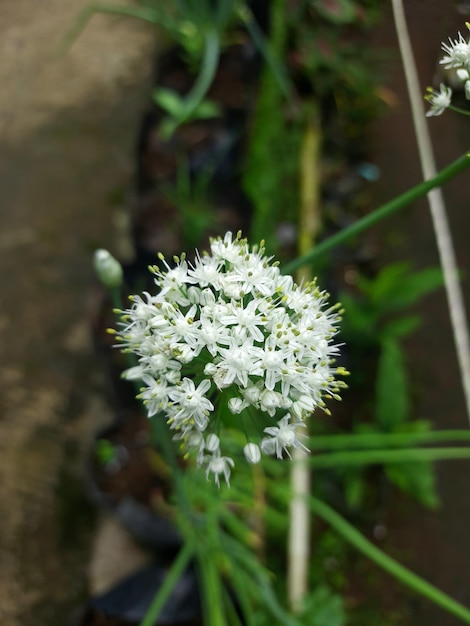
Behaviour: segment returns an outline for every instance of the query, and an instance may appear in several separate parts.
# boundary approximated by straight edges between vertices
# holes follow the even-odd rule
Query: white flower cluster
[[[468,43],[459,31],[457,39],[453,40],[449,38],[448,43],[442,43],[442,49],[446,55],[440,60],[440,64],[447,70],[456,70],[457,77],[462,81],[466,98],[470,101],[470,40]],[[452,89],[441,83],[438,91],[428,87],[425,99],[430,103],[431,107],[426,116],[428,117],[441,115],[451,104],[452,94]],[[466,22],[466,26],[470,31],[470,23]]]
[[[348,373],[332,364],[339,347],[331,342],[337,331],[339,305],[325,309],[327,294],[320,291],[314,282],[298,286],[291,277],[282,275],[276,263],[271,263],[262,246],[250,248],[245,240],[227,233],[223,239],[212,240],[210,253],[196,258],[194,265],[175,257],[175,266],[170,267],[160,255],[163,267],[153,266],[158,295],[131,296],[132,308],[122,312],[121,345],[138,356],[138,365],[125,372],[127,379],[141,379],[144,385],[141,395],[150,417],[163,412],[186,453],[194,453],[198,464],[206,467],[207,477],[212,473],[218,485],[221,475],[228,481],[235,460],[221,453],[221,432],[225,424],[245,432],[247,442],[243,450],[248,463],[258,463],[262,453],[281,457],[292,448],[303,447],[301,430],[305,425],[304,421],[318,406],[326,410],[323,397],[339,398],[338,392],[345,384],[334,377]]]

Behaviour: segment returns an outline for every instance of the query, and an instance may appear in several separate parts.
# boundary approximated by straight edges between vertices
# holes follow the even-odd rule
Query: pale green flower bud
[[[106,287],[110,289],[116,288],[121,286],[123,278],[123,272],[121,264],[106,250],[102,249],[95,250],[94,261],[94,268],[101,283]]]

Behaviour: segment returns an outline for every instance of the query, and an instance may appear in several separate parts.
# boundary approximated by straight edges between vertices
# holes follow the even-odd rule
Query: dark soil
[[[150,442],[149,418],[139,413],[121,415],[116,424],[102,431],[96,441],[92,467],[96,485],[103,494],[107,495],[112,502],[117,502],[126,497],[132,497],[138,502],[150,506],[160,507],[168,501],[170,490],[170,479],[164,461]],[[99,454],[100,444],[105,444],[112,458],[105,459]]]

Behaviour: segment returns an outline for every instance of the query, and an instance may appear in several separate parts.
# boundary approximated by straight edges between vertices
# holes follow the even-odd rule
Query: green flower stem
[[[397,562],[375,546],[337,513],[323,502],[310,496],[309,501],[312,511],[326,522],[346,540],[368,558],[401,582],[448,612],[459,618],[465,623],[470,624],[470,610],[465,607],[440,590]]]
[[[143,620],[140,622],[140,626],[154,626],[158,617],[169,597],[173,589],[177,584],[179,579],[187,567],[194,553],[194,549],[192,544],[187,542],[181,549],[168,572],[161,587],[156,594]]]
[[[453,105],[449,105],[449,107],[447,107],[457,113],[465,115],[470,116],[470,111],[457,107]]]
[[[204,57],[201,63],[201,70],[192,88],[182,102],[181,111],[165,118],[160,126],[160,133],[164,141],[169,140],[177,128],[182,124],[190,120],[203,100],[213,81],[218,65],[220,53],[220,41],[219,36],[216,30],[209,30],[205,35]]]
[[[336,467],[344,465],[353,466],[357,466],[371,464],[379,464],[409,462],[425,462],[443,460],[470,459],[470,447],[465,448],[436,448],[430,449],[412,448],[391,450],[344,451],[310,456],[309,461],[311,467],[317,468]]]
[[[117,310],[122,310],[123,308],[123,299],[122,295],[121,290],[118,286],[113,288],[109,289],[109,293],[110,293],[113,305],[113,307]]]
[[[312,436],[309,442],[309,448],[316,450],[338,450],[352,448],[369,448],[403,446],[408,446],[411,444],[422,444],[436,442],[470,441],[470,430],[443,430],[441,431],[434,431],[406,433],[369,433],[326,435]]]
[[[439,187],[465,169],[470,166],[470,155],[468,152],[442,170],[434,177],[418,185],[378,208],[368,215],[360,219],[351,225],[313,247],[308,253],[286,264],[283,268],[284,273],[291,274],[298,268],[310,262],[367,229],[427,194],[432,189]]]
[[[204,56],[201,65],[201,70],[192,88],[185,99],[185,107],[182,119],[178,120],[181,123],[189,119],[198,106],[199,106],[207,93],[213,81],[218,65],[220,50],[220,42],[218,33],[212,29],[205,36],[205,41]]]

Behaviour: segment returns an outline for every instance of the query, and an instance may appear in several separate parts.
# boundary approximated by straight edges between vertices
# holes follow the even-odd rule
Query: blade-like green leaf
[[[323,519],[353,546],[398,580],[440,607],[470,625],[470,610],[396,561],[379,549],[369,541],[350,524],[326,504],[312,496],[309,501],[313,513]]]
[[[374,280],[365,281],[361,280],[358,285],[371,299],[375,307],[384,312],[396,311],[414,305],[420,298],[443,285],[442,271],[438,268],[428,268],[418,272],[412,272],[408,263],[401,262],[389,265],[382,269]]]
[[[412,333],[420,326],[421,322],[420,316],[415,315],[413,316],[407,316],[396,319],[389,322],[382,328],[381,333],[383,337],[403,337]]]
[[[153,92],[153,98],[154,102],[175,119],[178,119],[184,115],[186,107],[186,104],[183,98],[176,92],[170,89],[164,88],[159,88]]]

